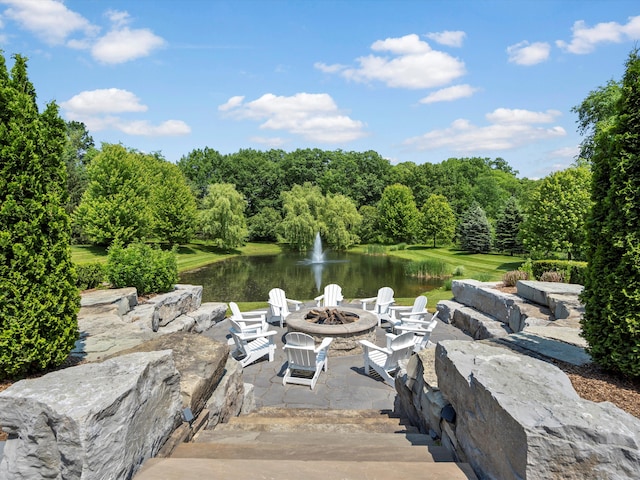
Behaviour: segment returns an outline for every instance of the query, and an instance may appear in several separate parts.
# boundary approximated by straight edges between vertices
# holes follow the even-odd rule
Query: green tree
[[[432,194],[427,200],[421,209],[422,217],[421,221],[424,238],[428,240],[432,239],[434,249],[438,239],[448,244],[453,240],[455,234],[456,220],[454,213],[446,198],[442,195]]]
[[[269,241],[274,242],[278,240],[278,229],[282,222],[282,217],[279,211],[271,207],[264,207],[255,215],[248,219],[249,238],[253,241]]]
[[[179,167],[161,158],[152,159],[148,159],[152,165],[150,176],[150,206],[153,216],[153,232],[157,239],[174,244],[181,244],[188,243],[193,236],[195,231],[197,218],[197,207],[195,198],[182,172]]]
[[[49,103],[41,114],[38,110],[35,89],[27,77],[26,58],[16,55],[11,74],[7,71],[4,56],[0,53],[0,379],[20,376],[30,372],[60,365],[68,356],[78,336],[77,323],[79,299],[69,245],[71,232],[69,217],[64,208],[66,200],[66,167],[62,157],[65,139],[65,122],[59,117],[56,103]]]
[[[218,247],[228,249],[238,247],[246,241],[248,234],[245,215],[246,202],[243,197],[232,184],[221,183],[209,185],[207,194],[203,200],[203,209],[200,213],[200,226],[204,238],[213,240]]]
[[[585,305],[585,312],[581,322],[583,335],[589,344],[589,351],[593,359],[602,366],[636,378],[640,376],[640,142],[640,59],[637,48],[629,55],[621,88],[621,96],[611,120],[594,124],[593,153],[590,158],[593,172],[592,192],[593,206],[588,222],[587,249],[588,267],[582,299]]]
[[[497,249],[503,252],[510,252],[512,255],[523,250],[522,242],[519,237],[520,229],[523,220],[523,216],[514,197],[510,197],[496,223],[495,240],[495,245]]]
[[[591,173],[588,167],[582,166],[568,169],[554,173],[544,178],[533,192],[525,210],[525,218],[522,224],[521,233],[524,246],[531,251],[536,251],[548,255],[554,252],[562,251],[567,253],[569,259],[574,258],[578,259],[583,257],[586,238],[586,228],[585,224],[591,204],[590,195]]]
[[[367,205],[363,205],[359,210],[360,215],[362,220],[357,231],[360,239],[364,243],[380,243],[380,235],[378,221],[378,211],[376,207]]]
[[[313,244],[316,233],[320,231],[322,224],[320,216],[325,203],[325,199],[321,192],[319,187],[307,182],[303,185],[294,185],[291,190],[282,192],[282,196],[284,216],[281,227],[281,231],[283,238],[291,247],[300,251],[305,251],[310,248]]]
[[[325,239],[328,246],[337,250],[345,250],[359,241],[359,238],[356,233],[362,220],[360,215],[357,210],[355,203],[352,199],[344,195],[333,195],[329,194],[326,198],[324,207],[321,214],[321,219],[323,224],[322,231],[322,237]]]
[[[150,171],[144,155],[127,149],[123,145],[103,144],[101,152],[96,155],[87,169],[89,183],[80,203],[74,214],[74,220],[92,244],[109,245],[116,239],[126,245],[135,240],[147,238],[151,232],[153,214],[149,204],[150,191],[149,183],[144,174]]]
[[[461,248],[466,251],[474,253],[488,253],[491,248],[491,228],[485,213],[481,206],[475,203],[468,210],[461,219],[458,232]]]
[[[180,159],[177,164],[180,169],[183,173],[194,194],[199,201],[207,194],[207,187],[213,183],[220,183],[224,181],[226,173],[226,162],[224,156],[215,150],[207,147],[203,149],[196,149]]]
[[[67,141],[63,152],[63,158],[66,164],[67,176],[67,199],[66,208],[67,212],[71,214],[79,204],[88,183],[86,168],[91,158],[91,154],[94,150],[94,142],[83,123],[75,121],[66,122],[66,137]]]
[[[409,187],[399,184],[395,184],[385,188],[377,207],[379,220],[380,230],[386,242],[392,243],[403,242],[410,242],[414,240],[418,234],[419,227],[420,213],[417,209],[413,195]]]

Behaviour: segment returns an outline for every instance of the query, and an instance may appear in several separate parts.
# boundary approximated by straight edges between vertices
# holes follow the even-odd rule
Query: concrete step
[[[331,440],[326,443],[319,442],[315,445],[303,445],[296,443],[297,438],[290,436],[289,441],[281,444],[273,443],[235,445],[210,443],[182,443],[171,453],[171,458],[229,459],[248,460],[283,460],[306,461],[361,462],[417,462],[454,461],[444,446],[393,446],[369,445],[365,446],[355,445],[348,446],[335,444]],[[340,435],[334,434],[335,438]]]
[[[394,447],[413,446],[436,446],[435,441],[428,435],[417,433],[380,433],[374,434],[368,433],[342,433],[338,435],[328,432],[295,432],[295,444],[302,446],[316,446],[330,443],[337,446],[350,447],[357,445],[361,447],[374,446]],[[192,441],[198,443],[211,443],[233,445],[251,445],[270,444],[281,445],[291,443],[292,436],[290,432],[229,431],[201,430]]]
[[[390,410],[358,409],[332,409],[310,408],[293,408],[267,407],[260,408],[250,413],[241,417],[245,418],[266,417],[299,418],[297,417],[308,418],[351,418],[355,417],[362,418],[401,418],[401,416]]]
[[[413,478],[424,480],[478,480],[469,465],[449,462],[426,463],[422,462],[367,462],[272,460],[204,459],[196,458],[171,458],[161,459],[155,458],[147,461],[134,478],[136,480],[190,480],[240,478],[268,480],[297,480],[303,478],[307,480],[389,480]]]

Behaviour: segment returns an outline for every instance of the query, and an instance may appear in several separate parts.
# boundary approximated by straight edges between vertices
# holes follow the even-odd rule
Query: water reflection
[[[299,300],[309,300],[317,296],[325,284],[334,283],[341,285],[345,298],[363,298],[375,296],[378,289],[383,286],[389,286],[394,289],[396,297],[414,297],[426,291],[441,286],[443,281],[437,280],[428,281],[404,276],[404,260],[383,256],[371,256],[339,252],[327,252],[325,262],[317,264],[305,263],[305,257],[292,253],[270,256],[237,257],[180,275],[180,283],[198,284],[203,286],[203,301],[215,302],[242,301],[266,301],[269,289],[277,287],[284,289],[288,297]]]

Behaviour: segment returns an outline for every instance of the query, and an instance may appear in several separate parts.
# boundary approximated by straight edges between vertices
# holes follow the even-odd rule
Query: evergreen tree
[[[65,139],[65,123],[59,116],[56,104],[51,102],[41,114],[37,109],[35,89],[28,79],[25,58],[17,55],[10,76],[6,68],[4,56],[0,53],[0,379],[19,376],[34,371],[60,365],[68,356],[78,336],[77,321],[79,299],[70,252],[70,221],[64,207],[66,202],[66,168],[62,157]]]
[[[512,255],[523,250],[522,244],[519,238],[520,227],[523,220],[523,216],[514,197],[510,197],[496,223],[495,241],[495,245],[497,249],[503,252],[508,252]]]
[[[460,245],[463,250],[475,253],[488,253],[491,248],[491,228],[485,213],[483,209],[477,204],[473,204],[463,217],[460,223],[459,230]]]
[[[583,335],[589,344],[589,351],[595,361],[607,369],[612,369],[634,377],[640,377],[640,60],[638,50],[634,50],[627,61],[620,99],[616,106],[617,116],[612,122],[610,116],[596,124],[591,160],[593,176],[592,189],[593,208],[587,225],[587,252],[588,264],[584,291],[582,296],[585,306],[585,313],[582,320]]]

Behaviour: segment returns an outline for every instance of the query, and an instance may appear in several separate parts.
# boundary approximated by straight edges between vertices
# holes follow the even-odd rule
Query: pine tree
[[[617,105],[617,116],[613,122],[599,122],[596,126],[593,154],[591,158],[593,175],[592,190],[593,207],[587,226],[587,251],[588,265],[584,291],[582,298],[585,304],[585,312],[582,322],[583,335],[589,344],[589,351],[594,360],[605,368],[616,370],[630,376],[640,377],[640,59],[636,50],[630,54],[622,84],[621,98]]]
[[[78,336],[77,321],[79,299],[70,252],[70,221],[64,207],[66,202],[66,167],[62,157],[65,140],[65,123],[59,116],[56,104],[51,102],[41,114],[38,110],[35,89],[27,77],[26,59],[16,54],[10,76],[3,56],[0,52],[0,378],[15,377],[34,371],[60,365],[68,356]]]
[[[459,234],[461,249],[474,253],[488,253],[491,248],[491,228],[485,213],[483,209],[475,202],[465,214],[461,221],[459,228]]]
[[[523,250],[522,244],[519,238],[520,226],[523,221],[523,216],[514,197],[510,197],[496,223],[495,241],[495,245],[497,249],[503,252],[508,252],[512,255]]]

